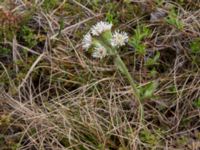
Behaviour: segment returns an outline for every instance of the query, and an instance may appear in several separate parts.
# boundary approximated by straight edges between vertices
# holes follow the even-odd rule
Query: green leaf
[[[160,57],[160,53],[158,51],[155,56],[152,58],[148,58],[146,62],[145,63],[146,66],[150,66],[156,65],[160,64],[157,62]]]
[[[146,26],[142,25],[139,26],[138,25],[134,31],[134,34],[130,40],[129,42],[131,46],[132,45],[135,49],[137,54],[144,55],[146,54],[146,46],[143,42],[142,40],[150,36],[151,35],[151,31]]]
[[[176,13],[175,9],[172,9],[169,13],[168,18],[167,16],[166,21],[167,23],[172,25],[176,27],[177,29],[182,30],[184,26],[183,22],[181,22],[183,21],[178,18],[178,14]]]
[[[157,81],[153,81],[139,88],[139,92],[142,99],[151,98],[153,97],[154,93],[154,92],[156,89],[158,85]]]

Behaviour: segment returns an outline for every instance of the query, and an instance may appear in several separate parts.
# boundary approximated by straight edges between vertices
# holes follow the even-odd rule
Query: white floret
[[[83,37],[82,46],[83,48],[87,50],[89,49],[89,48],[92,44],[92,37],[90,33],[89,32]]]
[[[111,40],[111,45],[114,47],[119,47],[125,45],[125,43],[129,42],[128,41],[128,36],[126,32],[123,32],[115,31]]]
[[[100,44],[98,45],[94,48],[93,54],[92,52],[92,57],[96,58],[100,58],[101,59],[105,57],[107,53],[106,49],[105,48],[105,47]]]
[[[99,21],[101,22],[99,22],[91,28],[91,31],[92,35],[97,36],[98,36],[103,32],[109,30],[111,30],[112,26],[112,24],[107,22]]]

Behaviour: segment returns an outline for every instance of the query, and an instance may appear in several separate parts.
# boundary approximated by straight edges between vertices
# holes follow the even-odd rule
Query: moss
[[[139,136],[141,141],[150,145],[151,145],[151,147],[155,146],[159,144],[160,139],[157,135],[152,133],[151,131],[147,130],[143,130],[140,132],[140,136]]]

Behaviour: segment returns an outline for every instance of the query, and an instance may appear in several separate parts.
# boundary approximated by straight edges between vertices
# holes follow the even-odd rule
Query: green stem
[[[115,62],[116,66],[127,78],[131,85],[132,89],[134,93],[135,98],[136,96],[137,101],[140,101],[140,96],[135,83],[133,80],[133,79],[130,74],[126,66],[119,55],[116,49],[111,46],[110,43],[111,42],[107,42],[109,41],[104,39],[107,39],[107,36],[112,35],[111,32],[107,32],[102,35],[104,37],[99,41],[107,50],[109,55],[113,55],[117,57],[115,57]]]
[[[120,54],[117,54],[115,60],[116,65],[119,70],[125,75],[129,82],[132,88],[133,92],[134,95],[139,105],[140,118],[140,122],[142,123],[144,119],[144,116],[143,105],[141,104],[140,95],[137,89],[135,82],[134,82],[132,77],[123,61],[119,55]]]
[[[117,53],[115,60],[116,63],[119,70],[125,75],[129,82],[131,86],[134,93],[134,96],[139,100],[140,100],[140,96],[135,83],[132,78],[127,68],[119,55]]]
[[[134,97],[135,97],[139,105],[140,122],[143,123],[144,117],[143,104],[142,106],[140,95],[137,89],[136,84],[133,79],[126,66],[123,61],[119,55],[117,51],[117,49],[112,47],[109,40],[107,39],[111,39],[112,35],[111,31],[109,32],[104,32],[100,38],[100,40],[99,40],[102,45],[106,48],[109,55],[111,55],[115,56],[115,64],[117,68],[121,71],[121,73],[125,75],[129,82],[132,88]]]

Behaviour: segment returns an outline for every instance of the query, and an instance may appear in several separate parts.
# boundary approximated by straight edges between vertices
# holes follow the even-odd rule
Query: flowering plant
[[[118,48],[125,45],[126,42],[128,42],[128,36],[126,32],[115,31],[114,34],[111,32],[112,24],[111,24],[107,22],[103,22],[101,21],[92,27],[90,31],[84,36],[82,43],[83,48],[87,51],[90,50],[88,51],[92,52],[92,56],[95,58],[104,58],[106,55],[111,54],[116,54],[116,52],[115,48]]]
[[[107,22],[101,22],[103,21],[99,22],[91,28],[89,32],[83,37],[82,46],[85,50],[90,52],[92,53],[92,57],[101,59],[107,56],[108,55],[113,55],[115,56],[114,59],[116,67],[125,75],[129,82],[133,90],[134,95],[137,100],[140,101],[139,93],[137,89],[136,84],[133,79],[128,70],[126,66],[119,55],[117,51],[118,48],[125,45],[128,41],[128,34],[125,32],[116,31],[113,33],[112,34],[111,27],[112,29],[112,24]]]

